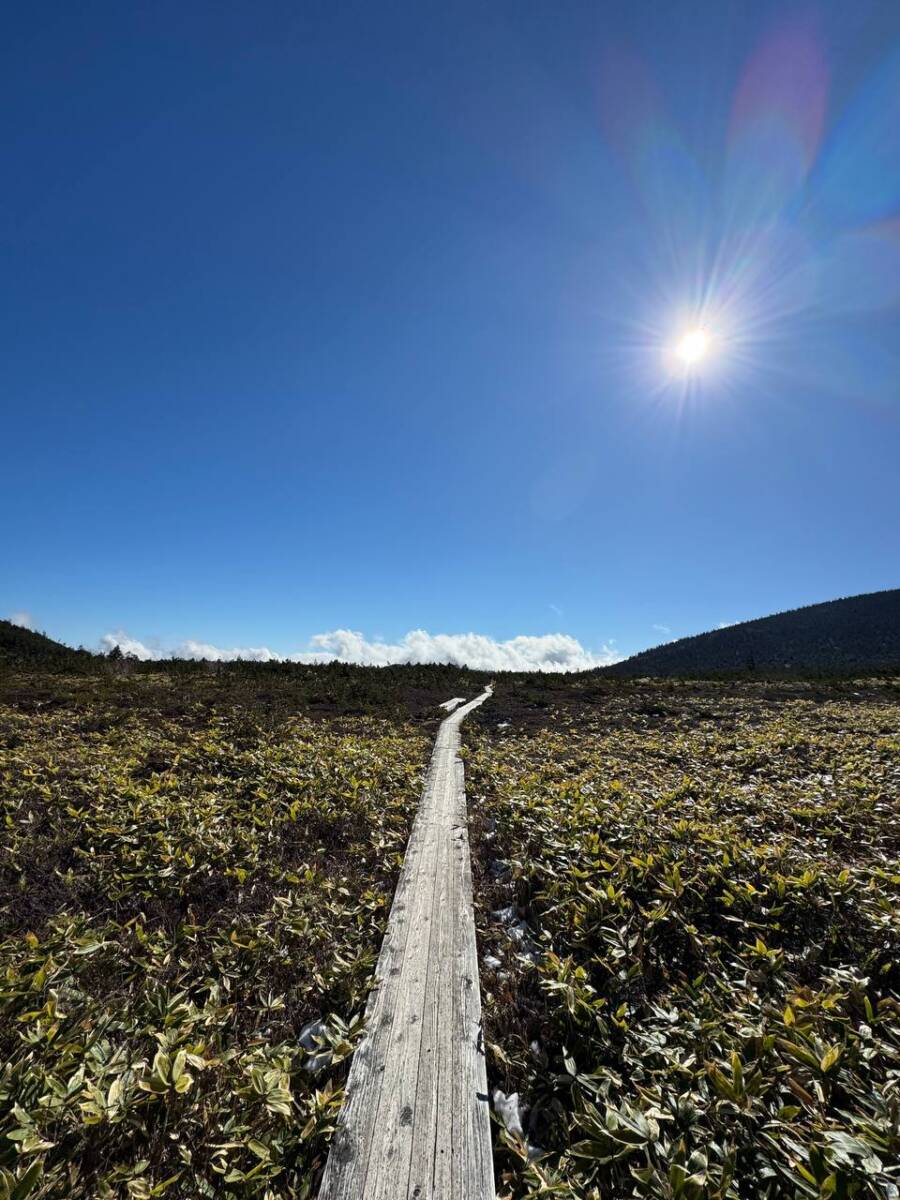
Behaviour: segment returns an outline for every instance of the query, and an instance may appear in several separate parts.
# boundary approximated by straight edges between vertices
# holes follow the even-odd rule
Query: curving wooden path
[[[352,1062],[345,1097],[319,1194],[319,1200],[494,1200],[489,1104],[481,1030],[481,1012],[463,767],[459,754],[459,726],[467,714],[491,695],[491,688],[454,711],[440,726],[418,813],[415,819],[376,970],[376,984],[366,1010],[366,1031]]]

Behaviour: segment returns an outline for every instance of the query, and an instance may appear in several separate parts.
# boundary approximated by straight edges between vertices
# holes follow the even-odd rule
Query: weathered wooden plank
[[[494,1200],[489,1107],[481,1032],[481,1012],[463,770],[459,752],[459,727],[466,714],[491,695],[489,690],[455,711],[441,724],[376,969],[376,982],[366,1010],[366,1031],[351,1065],[345,1098],[319,1194],[319,1200]]]
[[[485,1132],[482,1126],[489,1108],[484,1052],[476,936],[472,897],[471,864],[465,816],[465,800],[463,792],[463,810],[456,841],[458,867],[461,884],[457,915],[458,940],[457,947],[458,1003],[454,1017],[455,1023],[452,1110],[454,1114],[454,1143],[469,1145],[470,1155],[455,1163],[454,1196],[481,1195],[478,1189],[480,1179],[489,1178],[493,1190],[493,1166],[490,1128]],[[471,1096],[476,1096],[477,1104],[471,1104]],[[462,777],[462,765],[460,761],[459,772]]]

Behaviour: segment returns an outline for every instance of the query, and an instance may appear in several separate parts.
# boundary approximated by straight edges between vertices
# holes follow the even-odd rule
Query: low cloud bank
[[[519,636],[503,642],[478,634],[431,634],[423,630],[410,631],[398,642],[368,641],[360,631],[337,630],[312,636],[306,649],[290,655],[280,655],[265,647],[245,647],[225,648],[193,640],[184,640],[168,653],[152,649],[121,630],[101,637],[100,647],[105,653],[115,647],[144,661],[164,657],[214,661],[290,661],[302,663],[324,663],[334,661],[373,666],[412,664],[441,663],[492,671],[579,671],[619,661],[621,657],[611,644],[604,645],[599,653],[589,651],[574,637],[560,633],[537,636]]]
[[[480,634],[430,634],[423,630],[411,631],[398,643],[368,642],[360,632],[338,630],[313,637],[310,642],[310,650],[291,656],[295,661],[339,661],[371,665],[445,663],[485,670],[530,671],[566,671],[583,670],[617,661],[619,657],[611,646],[604,646],[600,654],[589,652],[573,637],[559,633],[536,636],[520,636],[501,642]]]
[[[166,650],[157,645],[147,645],[122,630],[104,634],[100,639],[99,648],[102,653],[108,653],[117,646],[123,653],[144,661],[164,659],[172,657],[182,659],[216,661],[283,661],[284,657],[264,647],[244,647],[224,648],[190,639],[180,642],[172,649]]]
[[[124,654],[130,655],[144,661],[166,656],[159,652],[152,650],[144,644],[128,635],[124,630],[104,634],[100,639],[98,648],[101,653],[107,654],[117,647]]]
[[[221,661],[247,660],[261,662],[282,661],[283,657],[265,647],[221,648],[208,643],[186,640],[180,644],[176,652],[176,657],[196,660]]]

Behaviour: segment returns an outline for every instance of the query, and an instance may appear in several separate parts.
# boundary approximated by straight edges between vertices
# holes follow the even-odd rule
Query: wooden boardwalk
[[[459,727],[466,714],[490,696],[491,689],[454,711],[440,726],[418,813],[413,826],[376,971],[377,984],[367,1006],[365,1036],[354,1054],[343,1106],[319,1194],[319,1200],[494,1200],[489,1104],[481,1030],[481,1012],[463,771],[459,753]]]

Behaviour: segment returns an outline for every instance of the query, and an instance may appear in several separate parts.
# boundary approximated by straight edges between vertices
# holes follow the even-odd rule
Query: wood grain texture
[[[459,754],[459,725],[468,713],[491,695],[491,689],[454,711],[440,727],[376,969],[376,982],[366,1010],[366,1032],[353,1058],[341,1113],[319,1193],[319,1200],[494,1200],[489,1103],[482,1041],[480,996],[463,767]]]

